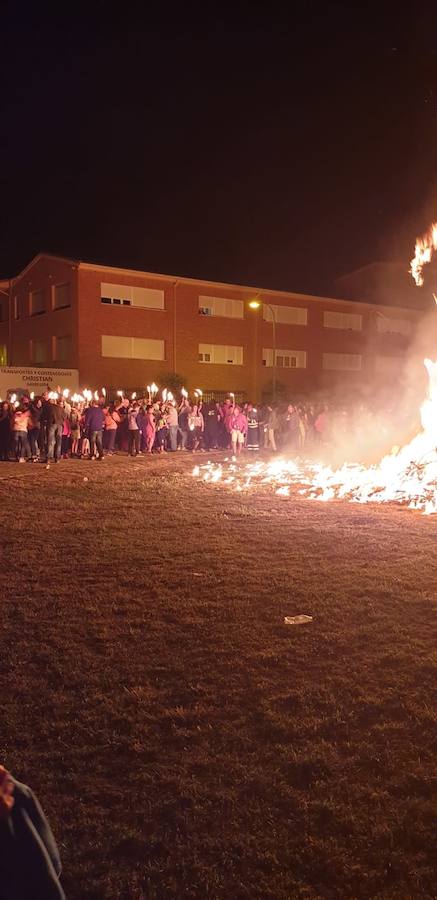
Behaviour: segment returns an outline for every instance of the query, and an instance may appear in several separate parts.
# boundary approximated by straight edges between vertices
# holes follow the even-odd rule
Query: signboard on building
[[[79,387],[79,373],[77,369],[66,369],[30,367],[7,367],[0,367],[0,397],[5,399],[10,392],[20,394],[33,392],[37,395],[48,389],[54,391],[60,386],[61,390],[67,388],[72,392],[77,392]]]

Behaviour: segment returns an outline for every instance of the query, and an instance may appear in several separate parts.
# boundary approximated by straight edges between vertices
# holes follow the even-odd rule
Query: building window
[[[103,335],[101,339],[102,356],[106,357],[132,359],[157,360],[165,360],[165,342],[161,340],[132,337],[116,336]]]
[[[43,314],[46,310],[45,303],[44,290],[41,290],[31,292],[30,297],[30,316],[34,316]]]
[[[17,295],[14,299],[14,319],[19,320],[25,318],[27,315],[28,309],[27,300],[27,296],[23,295]]]
[[[377,331],[381,333],[398,334],[406,336],[410,336],[414,328],[414,323],[408,320],[393,318],[380,314],[377,317]]]
[[[66,284],[54,285],[53,306],[54,310],[70,307],[71,303],[70,296],[70,287],[68,283]]]
[[[206,344],[199,344],[198,351],[198,359],[200,363],[206,363],[232,365],[243,365],[243,347],[239,346],[216,345]]]
[[[307,309],[295,307],[269,304],[263,304],[263,320],[271,323],[273,318],[272,313],[273,312],[276,323],[281,324],[307,326]]]
[[[358,314],[329,311],[325,311],[324,314],[323,321],[324,327],[337,329],[358,331],[362,331],[362,316]]]
[[[7,364],[7,349],[6,345],[2,344],[0,344],[0,366],[6,366]]]
[[[57,362],[68,363],[71,361],[72,349],[72,340],[71,335],[66,335],[62,336],[56,336],[54,339],[53,357]]]
[[[235,318],[243,319],[244,315],[244,305],[243,301],[238,300],[200,295],[198,300],[199,304],[199,315]]]
[[[306,368],[307,364],[307,355],[306,351],[300,350],[284,350],[278,349],[276,352],[276,367],[281,368]],[[266,367],[272,367],[274,358],[273,349],[263,349],[262,354],[262,364]]]
[[[101,303],[108,305],[154,309],[164,309],[164,291],[160,290],[131,286],[120,285],[107,283],[101,283]]]
[[[31,358],[33,363],[37,365],[45,364],[49,361],[48,354],[48,344],[47,340],[31,340]]]
[[[322,366],[324,370],[359,371],[362,367],[362,356],[359,354],[324,353],[323,353],[323,364]]]

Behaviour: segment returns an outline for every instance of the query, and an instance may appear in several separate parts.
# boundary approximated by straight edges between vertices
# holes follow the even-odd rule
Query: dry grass
[[[38,792],[59,839],[69,900],[138,900],[142,898],[436,898],[435,860],[436,646],[436,522],[403,509],[313,503],[294,496],[289,502],[262,491],[246,497],[191,480],[191,460],[176,458],[145,460],[118,458],[103,463],[67,462],[47,470],[42,466],[0,465],[3,588],[1,677],[3,702],[0,754],[7,765]],[[313,614],[313,624],[295,628],[282,625],[284,614]]]

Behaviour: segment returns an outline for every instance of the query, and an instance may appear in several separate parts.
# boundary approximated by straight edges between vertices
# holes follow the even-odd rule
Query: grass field
[[[437,521],[401,508],[315,503],[293,495],[288,501],[261,490],[248,496],[195,481],[191,476],[192,459],[175,457],[131,460],[119,457],[104,462],[68,461],[53,467],[0,465],[2,608],[1,684],[3,697],[0,755],[6,766],[36,790],[58,838],[64,865],[64,884],[69,900],[134,900],[160,898],[436,898],[435,858],[437,715],[436,699],[437,646]],[[283,625],[284,615],[311,614],[314,622],[297,627]]]

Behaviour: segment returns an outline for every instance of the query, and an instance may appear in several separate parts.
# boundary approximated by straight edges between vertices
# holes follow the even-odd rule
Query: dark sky
[[[414,239],[437,214],[437,18],[431,7],[414,5],[403,15],[392,3],[350,8],[348,4],[291,4],[282,17],[265,3],[227,14],[225,5],[212,3],[200,13],[188,5],[160,5],[120,3],[116,14],[106,2],[53,5],[53,16],[43,4],[2,5],[0,79],[2,97],[0,159],[2,229],[0,275],[12,275],[41,249],[117,265],[295,290],[331,293],[335,277],[375,259],[410,259]]]

